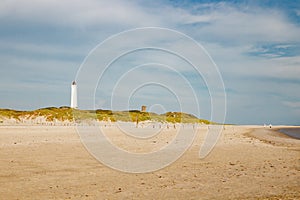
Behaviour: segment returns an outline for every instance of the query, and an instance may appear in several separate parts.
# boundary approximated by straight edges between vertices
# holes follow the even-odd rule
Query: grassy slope
[[[58,108],[54,107],[49,107],[31,111],[19,111],[7,109],[0,109],[0,122],[2,118],[12,118],[18,120],[22,118],[30,119],[35,119],[36,117],[43,116],[45,117],[47,121],[52,121],[55,119],[63,121],[66,120],[73,121],[73,119],[79,120],[94,119],[102,120],[107,121],[132,121],[134,122],[138,120],[139,122],[149,120],[161,122],[166,122],[177,123],[181,122],[186,123],[199,123],[210,124],[211,122],[207,120],[200,119],[190,114],[178,112],[169,112],[160,115],[155,113],[147,112],[141,112],[137,110],[127,111],[122,111],[100,110],[80,110],[74,109],[67,107],[62,107]]]

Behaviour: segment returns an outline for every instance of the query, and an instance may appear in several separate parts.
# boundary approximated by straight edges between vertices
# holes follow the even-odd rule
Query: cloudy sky
[[[179,1],[162,1],[88,0],[84,1],[74,0],[1,0],[0,5],[0,107],[22,110],[30,110],[44,107],[70,105],[70,83],[84,73],[79,70],[83,62],[95,47],[110,37],[124,31],[145,27],[159,27],[174,30],[186,35],[202,45],[216,65],[226,92],[226,122],[238,124],[263,124],[263,123],[300,125],[300,1],[280,1],[274,0],[250,1],[197,1],[193,0]],[[180,59],[169,52],[146,49],[121,58],[111,65],[104,76],[97,83],[95,93],[95,104],[97,108],[122,110],[138,108],[144,104],[153,111],[160,112],[181,110],[208,119],[212,119],[212,96],[219,102],[218,95],[209,89],[213,83],[219,83],[217,79],[204,79],[211,70],[203,70],[200,74]],[[167,38],[163,33],[150,36],[155,45],[168,44],[168,49],[181,44],[183,50],[189,54],[195,54],[188,45],[179,38],[173,37]],[[120,42],[105,46],[106,54],[117,52]],[[136,36],[141,43],[149,41],[148,34]],[[84,102],[85,95],[79,102],[79,108],[89,108]],[[106,58],[99,54],[99,63]],[[127,42],[132,44],[132,40],[123,40],[122,44]],[[140,77],[134,81],[132,77]],[[180,97],[179,102],[176,96]]]

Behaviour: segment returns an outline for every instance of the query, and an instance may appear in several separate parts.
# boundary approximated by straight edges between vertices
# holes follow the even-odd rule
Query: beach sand
[[[124,173],[107,167],[91,156],[80,141],[75,127],[35,126],[0,126],[0,199],[300,199],[300,140],[292,139],[272,130],[254,126],[230,126],[226,127],[212,152],[203,159],[199,159],[199,151],[207,130],[203,128],[199,129],[195,140],[191,148],[186,151],[177,161],[162,169],[154,172],[139,174]],[[122,142],[122,137],[118,136],[117,128],[109,128],[115,144],[125,144],[127,148],[142,152],[143,148],[156,149],[155,145],[159,146],[161,141],[158,137],[154,144],[152,139],[146,144],[137,147],[135,142],[129,143]]]

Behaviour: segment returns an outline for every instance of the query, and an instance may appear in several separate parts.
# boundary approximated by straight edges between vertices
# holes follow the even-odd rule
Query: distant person
[[[138,115],[136,118],[136,128],[138,128],[139,120]]]
[[[269,128],[272,128],[272,124],[269,124]]]

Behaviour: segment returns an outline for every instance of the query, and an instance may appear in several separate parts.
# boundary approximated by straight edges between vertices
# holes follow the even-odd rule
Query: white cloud
[[[241,10],[238,8],[232,7],[225,4],[223,6],[218,8],[209,14],[210,16],[214,16],[214,20],[212,20],[210,24],[199,28],[198,33],[204,37],[212,37],[219,41],[230,41],[234,43],[257,42],[272,42],[295,41],[299,41],[300,28],[288,20],[283,13],[278,10],[264,9],[258,8],[254,8],[247,10]]]
[[[295,47],[295,45],[287,44],[279,44],[281,45],[276,45],[275,48],[280,48],[285,49],[293,47]]]
[[[1,40],[0,38],[0,45],[2,49],[6,52],[12,52],[12,51],[16,54],[20,55],[24,54],[36,56],[37,55],[50,56],[54,57],[54,58],[59,56],[62,57],[84,57],[85,55],[90,49],[87,48],[87,45],[73,46],[62,44],[51,44],[49,43],[45,44],[41,44],[30,42],[23,42],[9,41]]]
[[[300,29],[298,26],[290,22],[286,16],[280,10],[255,7],[250,7],[242,9],[238,6],[224,3],[214,3],[202,5],[196,3],[190,7],[182,8],[175,7],[162,2],[143,5],[141,2],[125,1],[118,0],[104,1],[89,0],[85,1],[73,0],[60,1],[58,0],[43,0],[45,1],[33,0],[26,1],[18,0],[0,2],[0,18],[12,20],[12,19],[45,24],[58,25],[62,26],[80,28],[87,31],[93,29],[104,32],[107,29],[116,29],[117,26],[123,30],[129,28],[147,26],[164,26],[172,28],[180,27],[180,29],[203,41],[208,40],[213,41],[237,43],[242,43],[265,42],[269,41],[274,42],[299,41]]]
[[[283,104],[289,107],[294,108],[298,108],[299,110],[300,106],[300,101],[293,102],[289,101],[284,101]]]
[[[53,24],[65,26],[87,27],[92,25],[111,24],[113,25],[118,24],[126,27],[131,25],[142,26],[145,24],[157,24],[157,17],[154,15],[150,15],[145,12],[144,8],[133,2],[117,0],[104,1],[90,0],[83,1],[77,0],[67,0],[63,1],[57,0],[30,0],[26,1],[18,0],[12,0],[8,1],[2,1],[0,5],[0,17],[10,19],[22,20],[36,22]]]

